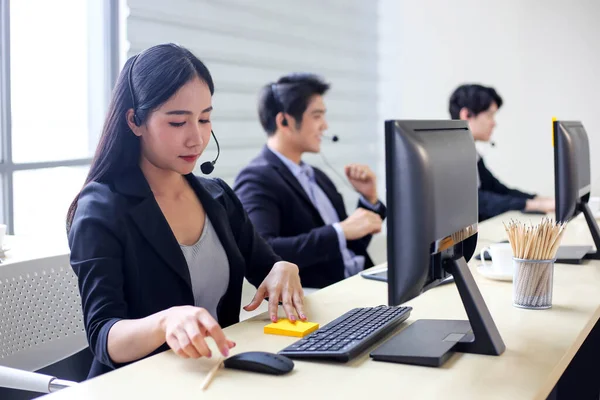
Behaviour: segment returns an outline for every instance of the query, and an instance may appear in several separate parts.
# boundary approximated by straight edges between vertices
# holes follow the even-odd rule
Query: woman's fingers
[[[177,340],[177,344],[174,350],[177,354],[185,358],[199,358],[200,354],[198,353],[189,339],[186,333],[183,329],[176,329],[173,333]]]
[[[203,310],[203,312],[199,315],[198,319],[200,323],[208,332],[215,342],[223,356],[227,357],[229,354],[229,347],[224,333],[219,325],[213,317],[207,311]]]
[[[212,353],[205,341],[204,336],[201,332],[200,327],[198,322],[190,322],[185,325],[185,330],[189,340],[199,355],[199,356],[210,357],[212,356]]]
[[[299,292],[295,292],[292,298],[293,298],[293,304],[295,308],[297,313],[301,320],[305,321],[307,318],[305,314],[303,300],[303,295]]]
[[[293,322],[297,320],[294,309],[293,299],[289,292],[286,289],[282,294],[282,304],[285,312],[288,319]]]

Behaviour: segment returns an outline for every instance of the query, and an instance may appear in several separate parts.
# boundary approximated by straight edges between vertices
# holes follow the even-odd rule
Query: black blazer
[[[234,189],[245,208],[256,229],[267,241],[276,253],[285,259],[298,265],[303,286],[321,288],[344,279],[344,265],[336,231],[331,225],[326,225],[298,180],[278,157],[265,146],[259,155],[237,175]],[[332,203],[341,221],[347,218],[343,199],[330,179],[320,169],[314,168],[316,181]],[[365,257],[365,268],[371,267],[373,263],[366,250],[371,238],[371,234],[359,240],[349,241],[348,246],[354,253]],[[380,203],[379,210],[381,217],[385,218],[386,208]]]
[[[535,195],[519,191],[519,190],[509,188],[500,182],[487,168],[482,158],[477,162],[477,167],[480,180],[480,185],[478,193],[479,221],[483,221],[508,211],[514,210],[519,211],[523,211],[526,206],[526,201],[535,197]]]
[[[121,319],[138,319],[174,306],[195,305],[188,267],[180,247],[154,197],[141,169],[137,168],[108,184],[93,182],[85,187],[78,201],[78,206],[69,234],[71,265],[78,277],[85,327],[90,348],[95,357],[88,377],[93,377],[121,366],[110,359],[107,350],[108,333],[113,324]],[[255,231],[242,206],[232,190],[223,181],[197,178],[190,174],[186,178],[196,193],[213,225],[228,257],[230,272],[229,287],[217,307],[218,321],[223,328],[239,321],[242,286],[244,276],[257,287],[270,271],[274,263],[281,260]],[[151,353],[156,353],[169,349],[166,343]]]

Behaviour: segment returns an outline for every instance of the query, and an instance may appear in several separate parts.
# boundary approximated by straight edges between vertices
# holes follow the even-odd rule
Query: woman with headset
[[[221,328],[238,322],[243,278],[247,279],[259,289],[252,302],[244,308],[249,311],[257,308],[263,299],[268,297],[270,318],[275,322],[280,301],[289,319],[306,319],[303,309],[303,294],[297,266],[280,260],[256,232],[233,191],[220,179],[196,178],[192,173],[211,136],[211,99],[215,88],[207,67],[187,49],[171,44],[155,46],[128,60],[117,81],[101,137],[85,185],[70,207],[67,218],[67,225],[72,267],[78,277],[85,325],[90,348],[95,357],[89,376],[93,377],[129,363],[170,348],[183,357],[212,356],[204,338],[211,336],[225,357],[235,344],[225,336]],[[202,164],[203,173],[211,173],[213,161]]]

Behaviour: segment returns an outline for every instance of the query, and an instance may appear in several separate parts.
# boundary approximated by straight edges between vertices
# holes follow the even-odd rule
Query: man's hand
[[[382,218],[377,214],[363,208],[359,208],[346,219],[339,224],[342,229],[346,240],[353,240],[360,239],[368,235],[380,232],[382,227]]]
[[[378,201],[376,176],[368,166],[359,164],[351,164],[346,166],[345,167],[345,173],[349,181],[356,191],[362,195],[372,204],[376,204]]]
[[[553,212],[555,209],[555,201],[553,198],[536,196],[535,198],[527,200],[526,205],[525,211],[537,211],[545,213]]]

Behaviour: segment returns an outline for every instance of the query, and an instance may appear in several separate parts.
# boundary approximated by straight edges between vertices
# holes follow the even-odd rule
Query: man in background
[[[479,196],[479,222],[511,210],[538,213],[546,213],[554,211],[555,205],[554,199],[520,191],[506,186],[495,177],[487,168],[482,157],[478,153],[477,160]],[[452,119],[458,119],[467,121],[475,141],[489,142],[496,124],[495,115],[503,103],[502,98],[493,88],[475,84],[466,84],[457,88],[450,97],[449,106],[449,111]]]
[[[361,164],[350,164],[345,167],[345,173],[349,182],[361,196],[356,210],[349,217],[346,213],[344,201],[331,180],[324,172],[302,161],[303,153],[319,153],[324,133],[328,129],[324,97],[330,86],[318,77],[310,74],[293,74],[281,78],[275,83],[267,84],[262,90],[258,107],[260,122],[267,135],[267,143],[257,157],[237,175],[234,188],[256,229],[282,258],[299,265],[302,285],[309,288],[321,288],[356,274],[374,264],[366,251],[373,234],[380,232],[386,209],[378,199],[375,175],[369,167]]]

